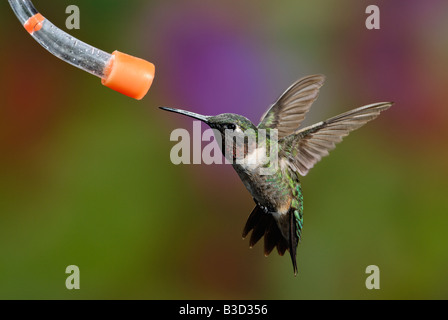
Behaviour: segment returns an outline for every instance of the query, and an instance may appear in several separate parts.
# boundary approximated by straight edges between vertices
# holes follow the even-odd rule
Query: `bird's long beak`
[[[171,112],[182,114],[195,119],[200,120],[206,123],[208,123],[210,116],[206,116],[202,115],[196,113],[183,110],[179,109],[172,108],[166,107],[159,107],[160,109]]]

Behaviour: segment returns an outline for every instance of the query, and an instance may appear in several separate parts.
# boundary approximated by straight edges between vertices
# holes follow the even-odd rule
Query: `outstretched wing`
[[[312,104],[317,98],[319,90],[323,84],[325,79],[324,75],[311,75],[303,78],[297,81],[288,88],[280,97],[268,110],[263,116],[259,125],[258,126],[259,129],[277,129],[279,139],[295,132],[304,119]]]
[[[369,121],[374,119],[383,111],[389,108],[394,103],[388,102],[367,105],[344,113],[324,121],[297,131],[289,136],[285,137],[281,144],[282,146],[282,156],[286,158],[290,167],[294,170],[299,172],[304,177],[312,167],[323,157],[329,154],[329,151],[335,148],[336,144],[340,142],[346,136],[352,131],[360,127]]]

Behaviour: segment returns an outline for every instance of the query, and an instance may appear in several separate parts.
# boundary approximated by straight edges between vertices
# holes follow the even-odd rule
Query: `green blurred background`
[[[448,224],[447,107],[448,85],[448,3],[442,0],[342,1],[251,0],[247,1],[178,1],[34,0],[34,4],[43,15],[65,31],[66,7],[75,3],[81,10],[81,28],[68,33],[107,52],[118,50],[148,59],[156,65],[156,79],[146,98],[138,102],[102,87],[99,80],[51,56],[25,32],[5,1],[1,1],[0,118],[0,299],[428,299],[448,299],[448,246],[446,237]],[[305,124],[316,122],[361,105],[381,101],[396,101],[394,107],[349,137],[302,180],[305,200],[304,236],[298,250],[299,275],[294,278],[289,256],[279,257],[275,251],[265,259],[261,243],[249,250],[247,240],[241,240],[241,231],[254,203],[230,165],[173,165],[170,161],[170,133],[177,128],[192,130],[192,120],[159,111],[158,105],[175,106],[206,114],[237,112],[256,122],[264,111],[296,78],[315,73],[326,74],[327,81]],[[366,30],[365,10],[368,4],[377,4],[381,11],[381,30]],[[69,291],[65,286],[65,267],[75,263],[81,271],[81,289]],[[366,290],[366,266],[378,265],[381,272],[381,290]]]

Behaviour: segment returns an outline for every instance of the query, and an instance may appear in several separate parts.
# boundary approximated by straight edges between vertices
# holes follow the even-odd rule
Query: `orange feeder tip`
[[[45,20],[45,18],[39,13],[36,14],[28,19],[24,24],[24,28],[28,31],[28,33],[32,34],[36,31],[38,31],[42,28],[42,24]]]
[[[152,84],[155,73],[155,66],[151,63],[147,61],[118,51],[113,51],[111,59],[105,70],[105,78],[102,79],[102,84],[110,88],[127,96],[140,100],[145,96]]]

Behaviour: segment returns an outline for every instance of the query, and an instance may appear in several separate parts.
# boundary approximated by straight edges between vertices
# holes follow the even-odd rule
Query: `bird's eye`
[[[226,127],[227,129],[234,130],[236,129],[236,126],[233,124],[227,124]]]

